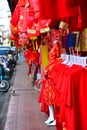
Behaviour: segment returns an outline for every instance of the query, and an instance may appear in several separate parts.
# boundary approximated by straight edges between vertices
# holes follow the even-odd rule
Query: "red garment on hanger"
[[[25,8],[20,6],[19,8],[20,12],[19,20],[18,24],[18,28],[19,32],[27,32],[27,23],[26,22],[27,12]]]
[[[87,120],[86,122],[87,118],[87,102],[86,104],[87,100],[87,68],[84,68],[84,69],[81,74],[80,84],[79,91],[79,96],[78,94],[79,98],[78,96],[79,102],[77,102],[77,105],[79,106],[79,110],[78,112],[78,108],[76,112],[78,114],[77,117],[76,124],[78,124],[79,128],[79,130],[86,130],[87,128]]]
[[[72,66],[65,70],[65,72],[63,72],[62,77],[58,81],[57,86],[57,90],[55,91],[57,91],[59,95],[60,105],[60,111],[59,122],[65,122],[66,124],[66,126],[67,130],[85,130],[87,129],[87,125],[86,120],[87,116],[86,112],[87,108],[86,102],[87,98],[87,93],[86,88],[87,84],[86,80],[87,82],[87,69],[86,69],[79,65],[72,65]],[[56,126],[57,128],[59,127],[57,126]],[[59,76],[60,78],[60,75]]]

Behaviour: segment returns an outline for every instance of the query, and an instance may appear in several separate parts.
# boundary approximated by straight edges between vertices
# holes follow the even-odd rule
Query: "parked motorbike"
[[[13,73],[14,67],[15,69],[15,64],[11,54],[8,54],[6,58],[4,57],[2,57],[2,62],[5,72],[6,76],[7,74],[9,78],[11,78]]]
[[[0,59],[0,92],[5,92],[9,89],[10,85],[10,81],[9,83],[10,79],[10,68],[8,68],[8,62],[7,58],[3,57]]]
[[[5,73],[5,72],[4,68],[2,64],[0,64],[0,92],[6,92],[9,88],[10,87],[9,78]]]

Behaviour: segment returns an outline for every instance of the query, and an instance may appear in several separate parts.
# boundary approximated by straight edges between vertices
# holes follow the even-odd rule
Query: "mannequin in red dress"
[[[52,126],[56,125],[56,121],[54,115],[54,107],[53,107],[55,95],[55,86],[53,82],[52,80],[51,82],[51,77],[53,76],[49,74],[53,73],[51,72],[55,65],[61,62],[62,60],[60,57],[59,59],[60,55],[60,43],[58,43],[58,40],[54,40],[54,44],[52,49],[50,50],[49,54],[48,58],[49,56],[49,65],[46,67],[44,77],[45,75],[45,80],[46,82],[44,88],[44,99],[46,103],[48,106],[49,112],[49,116],[47,120],[45,122],[48,126]]]

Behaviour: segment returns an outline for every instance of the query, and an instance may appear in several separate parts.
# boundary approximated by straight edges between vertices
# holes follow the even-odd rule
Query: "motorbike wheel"
[[[10,86],[8,81],[6,80],[2,80],[0,84],[0,92],[5,92],[9,89],[9,85]]]

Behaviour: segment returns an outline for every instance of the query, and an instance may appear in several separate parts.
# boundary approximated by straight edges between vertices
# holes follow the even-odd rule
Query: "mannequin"
[[[44,112],[49,112],[49,114],[47,120],[46,119],[44,123],[48,126],[55,126],[56,124],[56,122],[54,113],[55,109],[54,111],[55,99],[55,86],[57,78],[56,76],[55,78],[56,74],[55,65],[56,65],[62,62],[64,60],[60,57],[61,55],[61,41],[60,34],[59,32],[55,30],[55,37],[53,37],[52,45],[49,50],[48,55],[49,62],[47,66],[45,67],[44,72],[44,79],[42,81],[42,88],[40,93],[39,102],[42,103],[43,111]],[[49,111],[46,111],[47,110]]]
[[[52,95],[55,95],[55,87],[54,83],[51,81],[49,81],[47,80],[50,80],[51,76],[50,78],[51,75],[50,75],[52,68],[57,64],[55,63],[62,62],[57,60],[61,58],[59,58],[60,56],[60,48],[62,48],[58,46],[60,46],[58,40],[54,40],[52,49],[50,50],[49,54],[48,58],[49,56],[49,64],[46,69],[45,71],[47,72],[45,74],[46,78],[47,81],[45,81],[48,82],[44,85],[48,87],[45,87],[45,89],[49,89],[50,92],[47,91],[49,90],[45,90],[46,92],[45,91],[46,95],[45,96],[47,96],[49,98],[47,99],[46,100],[48,104],[49,116],[47,120],[44,122],[49,126],[55,126],[56,124],[56,122],[54,114],[54,109],[53,104],[55,99],[53,98],[56,97]],[[51,96],[48,96],[47,95],[48,94],[49,95],[49,92]],[[54,94],[52,94],[53,92]]]

